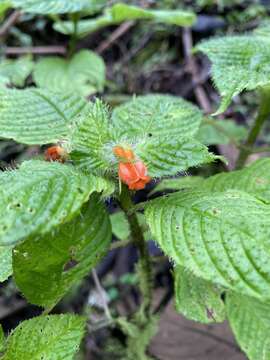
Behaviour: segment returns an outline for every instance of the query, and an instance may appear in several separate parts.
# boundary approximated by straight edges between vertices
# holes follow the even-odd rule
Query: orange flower
[[[145,188],[146,184],[150,182],[151,178],[147,175],[147,168],[143,162],[142,161],[138,161],[133,163],[128,162],[126,163],[120,162],[119,165],[119,172],[118,170],[119,177],[124,184],[128,185],[128,186],[130,190],[140,190]]]
[[[113,148],[113,152],[115,156],[116,156],[121,160],[119,161],[132,162],[135,160],[135,156],[133,152],[130,148],[124,148],[121,146],[116,146]]]
[[[57,161],[63,163],[65,162],[67,158],[67,154],[65,150],[62,147],[58,146],[54,146],[47,148],[44,154],[45,156],[45,160],[48,161]]]

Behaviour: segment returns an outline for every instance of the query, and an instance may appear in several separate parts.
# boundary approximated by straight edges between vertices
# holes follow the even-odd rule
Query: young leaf
[[[200,183],[200,189],[214,192],[218,192],[227,190],[232,189],[242,190],[246,192],[254,195],[258,198],[265,202],[270,203],[270,158],[264,158],[254,162],[247,167],[241,170],[235,171],[228,173],[224,173],[218,174],[207,179]]]
[[[11,89],[0,90],[0,136],[4,138],[9,138],[21,143],[28,144],[41,144],[54,143],[68,134],[68,127],[75,116],[85,107],[86,103],[83,99],[73,95],[63,95],[52,93],[46,90],[36,89],[19,90]]]
[[[112,148],[112,144],[108,146],[112,140],[111,139],[111,135],[109,129],[109,114],[107,109],[100,100],[96,100],[95,104],[90,102],[85,113],[78,117],[74,125],[73,131],[71,134],[71,147],[73,151],[70,156],[77,166],[88,169],[89,171],[96,170],[94,171],[106,172],[111,168]],[[109,155],[106,153],[109,151]]]
[[[15,60],[6,59],[1,62],[0,63],[0,86],[3,85],[8,85],[13,84],[16,86],[21,87],[24,85],[25,81],[30,74],[31,74],[33,67],[33,62],[29,56],[25,56]]]
[[[66,0],[11,0],[13,7],[22,9],[23,11],[32,13],[41,14],[54,14],[71,13],[78,12],[83,10],[87,10],[91,5],[91,0],[78,0],[74,1]]]
[[[27,237],[46,233],[56,226],[68,221],[76,214],[81,207],[88,199],[91,193],[98,191],[107,190],[108,185],[105,180],[89,175],[84,175],[71,166],[57,163],[51,163],[40,161],[28,161],[23,163],[19,169],[11,171],[2,172],[0,175],[0,191],[1,195],[0,214],[0,245],[9,245],[14,244]]]
[[[263,303],[252,298],[233,293],[226,296],[226,311],[229,322],[237,341],[243,350],[247,355],[249,360],[266,360],[270,358],[270,345],[269,341],[270,321],[270,303]]]
[[[228,144],[234,141],[240,141],[246,138],[247,134],[247,130],[245,127],[238,125],[232,120],[219,120],[205,119],[202,123],[197,134],[196,138],[202,143],[206,145]]]
[[[165,23],[180,26],[190,26],[196,21],[196,15],[191,12],[179,10],[158,10],[146,9],[122,3],[118,3],[109,8],[107,8],[103,14],[97,18],[78,21],[78,36],[83,37],[106,26],[119,24],[125,21],[134,20],[147,20],[161,23]],[[70,21],[60,21],[53,26],[55,30],[65,34],[72,34],[74,31],[74,24]]]
[[[268,37],[260,36],[252,33],[247,35],[229,36],[211,39],[203,42],[197,46],[197,50],[204,52],[210,59],[212,63],[212,74],[214,83],[218,89],[222,97],[222,101],[220,106],[216,113],[217,114],[225,111],[234,96],[240,93],[244,90],[253,90],[261,86],[269,84],[270,80],[269,72],[270,66],[270,49],[269,51],[270,42]]]
[[[118,161],[113,154],[113,147],[122,143],[132,147],[137,157],[144,161],[148,168],[149,176],[156,177],[167,175],[173,175],[190,167],[213,161],[216,157],[208,151],[206,147],[193,138],[197,131],[203,116],[199,109],[184,100],[172,96],[160,95],[149,95],[136,98],[132,101],[120,106],[113,111],[111,124],[107,109],[100,101],[88,106],[88,113],[84,113],[79,117],[71,137],[72,158],[77,165],[85,168],[89,171],[93,170],[103,172],[110,170],[116,172]]]
[[[50,57],[41,59],[36,65],[34,72],[34,80],[37,86],[48,89],[52,91],[63,93],[76,93],[82,96],[88,96],[96,92],[102,92],[105,84],[105,65],[103,59],[92,51],[86,50],[82,50],[68,60],[58,57]]]
[[[175,297],[176,309],[186,317],[191,320],[203,323],[223,322],[225,319],[225,307],[221,297],[222,289],[209,282],[195,276],[189,271],[179,266],[174,269],[175,279],[174,285],[175,291]]]
[[[55,359],[60,360],[73,360],[75,354],[78,350],[82,338],[84,333],[85,319],[76,315],[67,314],[63,315],[40,316],[29,320],[24,321],[16,328],[10,334],[7,341],[7,348],[2,360],[40,360],[42,359],[51,360]]]
[[[118,107],[113,111],[112,118],[114,129],[115,138],[120,142],[128,142],[134,145],[137,155],[147,164],[150,176],[156,176],[173,175],[192,166],[213,161],[214,156],[208,152],[206,147],[193,139],[198,130],[203,117],[199,109],[186,101],[172,96],[160,95],[139,96],[132,101]]]
[[[188,190],[184,192],[176,193],[151,201],[146,208],[146,218],[154,237],[165,253],[176,263],[188,269],[196,276],[246,295],[254,296],[260,299],[270,299],[270,271],[268,265],[270,261],[270,246],[269,242],[270,230],[270,206],[250,195],[241,191],[233,190],[222,192]]]
[[[0,282],[3,282],[8,279],[11,274],[12,276],[12,251],[13,247],[11,246],[0,246]]]
[[[111,227],[108,214],[100,198],[97,194],[93,194],[90,198],[88,204],[84,205],[79,215],[72,221],[59,227],[54,231],[43,236],[31,238],[16,246],[13,252],[13,266],[15,281],[17,285],[29,302],[38,305],[45,307],[50,307],[54,305],[63,297],[73,284],[81,280],[101,259],[108,249],[111,239]]]

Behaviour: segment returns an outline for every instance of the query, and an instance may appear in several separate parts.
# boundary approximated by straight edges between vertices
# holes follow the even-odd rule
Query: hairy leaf
[[[148,20],[156,22],[171,24],[179,26],[190,26],[196,21],[196,15],[191,12],[179,10],[159,10],[145,9],[135,6],[128,5],[123,3],[118,3],[107,9],[105,11],[101,16],[93,19],[80,20],[78,23],[78,36],[83,37],[106,26],[115,25],[130,20]],[[74,24],[70,21],[60,21],[53,26],[55,30],[65,34],[72,34],[74,31]]]
[[[88,96],[94,93],[103,91],[105,80],[105,65],[103,59],[92,51],[86,50],[82,50],[76,54],[69,60],[58,57],[50,57],[41,59],[37,64],[34,71],[34,80],[39,87],[46,88],[52,91],[64,93],[76,93],[82,96]]]
[[[270,80],[269,72],[270,68],[270,42],[268,37],[261,36],[254,34],[249,34],[245,35],[229,36],[211,39],[203,42],[197,46],[197,49],[205,53],[210,59],[212,63],[212,72],[213,80],[219,91],[222,97],[222,101],[217,113],[224,112],[229,105],[232,98],[244,90],[253,90],[261,86],[269,84]]]
[[[270,342],[269,338],[270,324],[270,303],[263,303],[252,298],[233,293],[226,296],[226,310],[229,321],[237,341],[250,360],[266,360],[270,358]]]
[[[116,108],[113,112],[112,117],[114,128],[114,136],[118,142],[133,144],[136,153],[147,165],[151,176],[173,175],[190,167],[200,164],[210,162],[214,159],[214,156],[208,152],[206,147],[195,140],[193,138],[197,132],[203,117],[199,109],[186,101],[172,96],[160,95],[148,95],[146,96],[140,96],[129,102]]]
[[[71,166],[57,163],[51,163],[40,161],[28,161],[23,163],[19,169],[0,173],[0,192],[1,196],[0,213],[0,245],[10,245],[22,240],[31,235],[43,234],[49,231],[55,227],[70,220],[78,211],[83,203],[87,201],[91,193],[98,191],[107,190],[108,185],[106,180],[89,175],[82,174],[77,170]]]
[[[7,349],[2,359],[5,360],[39,360],[43,359],[50,360],[73,360],[74,356],[78,349],[84,333],[85,319],[81,317],[69,314],[59,315],[41,316],[28,320],[24,321],[16,328],[11,333],[7,341]]]
[[[62,95],[50,92],[48,90],[34,89],[21,90],[9,89],[0,90],[0,136],[4,138],[10,138],[25,144],[42,144],[53,143],[67,135],[70,124],[74,117],[85,107],[86,103],[83,99],[73,95]]]
[[[9,276],[12,275],[12,246],[0,246],[0,282],[3,282],[8,279]]]
[[[41,14],[52,14],[71,13],[78,12],[83,10],[87,10],[91,5],[91,0],[78,0],[74,1],[66,0],[11,0],[13,7],[22,9],[23,11],[32,13]]]
[[[24,85],[25,81],[32,71],[33,67],[33,62],[30,56],[25,56],[15,60],[6,59],[1,62],[0,63],[0,86],[3,85],[8,85],[13,84],[16,86],[21,87]]]
[[[263,158],[253,163],[249,166],[241,170],[235,171],[228,173],[224,173],[218,174],[207,179],[200,183],[200,189],[218,192],[230,189],[242,190],[249,193],[254,195],[258,198],[265,202],[270,203],[270,158]]]
[[[194,275],[246,295],[254,296],[260,299],[270,299],[270,271],[269,267],[270,255],[270,206],[258,199],[242,191],[234,190],[223,192],[188,190],[184,192],[175,193],[152,201],[146,208],[146,218],[154,237],[165,253],[176,263],[192,271]]]
[[[247,130],[245,127],[238,125],[232,120],[215,120],[205,119],[202,123],[199,129],[198,133],[196,137],[199,141],[206,145],[228,144],[232,142],[239,141],[245,139],[247,135]]]
[[[191,320],[203,323],[222,322],[225,320],[225,307],[221,297],[221,289],[209,282],[195,276],[189,271],[179,266],[174,269],[175,281],[174,285],[175,289],[175,295],[176,309],[186,317]]]
[[[50,307],[55,304],[63,297],[73,284],[77,282],[87,275],[92,268],[99,262],[108,249],[111,239],[111,227],[108,214],[100,198],[97,194],[93,194],[90,198],[89,203],[83,207],[80,214],[71,222],[60,226],[53,232],[40,237],[30,238],[15,247],[13,254],[13,267],[16,284],[26,297],[29,302],[45,307]]]
[[[199,109],[184,100],[172,96],[160,95],[149,95],[136,98],[132,101],[120,106],[113,111],[111,123],[106,107],[99,101],[89,105],[86,111],[79,116],[75,124],[70,141],[70,146],[72,150],[71,157],[78,166],[85,168],[89,171],[95,171],[103,173],[109,171],[116,173],[118,160],[113,154],[113,147],[118,145],[131,147],[138,158],[144,161],[148,168],[149,175],[155,177],[166,175],[173,175],[190,167],[213,161],[216,157],[208,151],[206,147],[193,138],[197,132],[203,116]]]

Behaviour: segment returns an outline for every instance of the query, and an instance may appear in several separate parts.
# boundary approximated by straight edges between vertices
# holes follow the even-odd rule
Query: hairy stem
[[[134,206],[131,198],[130,193],[126,186],[123,186],[120,196],[120,204],[123,211],[124,211],[130,226],[131,236],[132,241],[138,249],[139,255],[138,269],[139,277],[139,283],[140,289],[143,299],[142,303],[141,308],[142,313],[146,315],[146,317],[150,317],[151,313],[152,291],[152,266],[150,257],[144,237],[143,232],[138,221],[137,215],[134,213],[130,213],[130,209]]]
[[[260,95],[261,95],[259,111],[254,123],[249,132],[248,137],[245,143],[243,148],[240,151],[239,156],[236,163],[236,169],[241,169],[244,165],[249,155],[253,152],[252,149],[255,143],[264,123],[269,116],[270,114],[270,93],[269,88],[263,88]]]

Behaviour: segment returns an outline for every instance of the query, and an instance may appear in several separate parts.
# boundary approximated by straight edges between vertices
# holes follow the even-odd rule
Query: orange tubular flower
[[[120,162],[119,165],[119,177],[123,183],[127,184],[130,190],[140,190],[145,188],[146,184],[150,182],[151,178],[147,175],[147,168],[142,161],[138,161],[134,163],[124,163]]]
[[[56,145],[56,146],[49,147],[45,152],[44,154],[46,162],[47,161],[57,161],[63,163],[65,162],[67,158],[67,154],[65,150],[61,147]]]
[[[125,149],[121,146],[116,146],[113,148],[113,152],[115,156],[121,160],[128,162],[133,162],[135,160],[135,156],[132,150],[128,148],[126,149]]]

